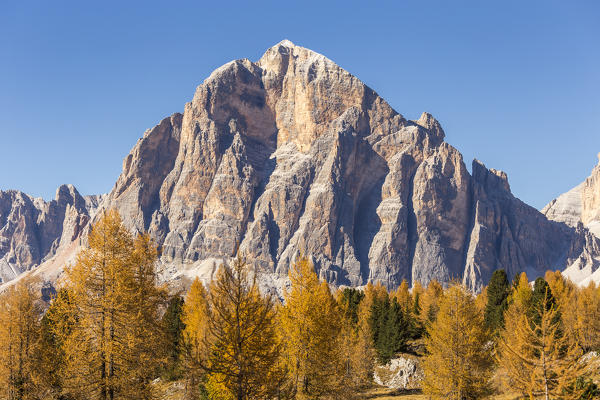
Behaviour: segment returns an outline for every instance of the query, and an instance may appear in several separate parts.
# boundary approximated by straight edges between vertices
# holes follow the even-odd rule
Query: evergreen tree
[[[405,349],[406,342],[410,335],[408,324],[400,306],[394,297],[390,303],[389,297],[382,299],[375,299],[371,307],[370,325],[372,334],[372,338],[379,362],[385,365],[396,353]]]
[[[182,373],[181,356],[181,351],[183,344],[183,333],[185,326],[182,320],[184,300],[181,296],[177,295],[171,298],[162,319],[162,324],[166,334],[166,348],[167,360],[163,374],[167,380],[175,380],[180,378]]]
[[[424,374],[423,389],[425,394],[435,399],[454,399],[459,400],[480,399],[489,392],[489,383],[492,373],[492,365],[491,350],[489,344],[489,335],[484,326],[483,319],[476,307],[473,297],[464,286],[454,285],[448,289],[440,301],[436,320],[428,326],[426,342],[427,353],[423,364]]]
[[[343,288],[338,295],[338,303],[344,315],[344,317],[348,319],[352,325],[356,325],[358,322],[358,311],[360,302],[362,301],[365,295],[362,291],[356,289],[350,288]]]
[[[554,317],[556,320],[553,322],[558,323],[560,319],[560,313],[557,307],[557,302],[553,295],[549,285],[544,279],[540,277],[535,280],[530,302],[530,307],[528,313],[528,315],[532,323],[539,324],[542,317],[542,310],[546,311],[555,310]]]
[[[504,313],[508,305],[507,300],[510,293],[510,285],[508,281],[506,273],[502,268],[493,272],[487,290],[487,303],[485,308],[484,317],[485,325],[491,332],[495,332],[503,326],[504,320]]]
[[[35,289],[35,281],[24,279],[7,288],[0,296],[0,397],[9,400],[22,400],[35,399],[37,391],[36,382],[38,374],[37,370],[37,350],[39,339],[39,316],[41,311],[39,304],[39,291]]]

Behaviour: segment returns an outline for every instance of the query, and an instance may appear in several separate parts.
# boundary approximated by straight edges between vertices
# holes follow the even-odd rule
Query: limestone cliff
[[[561,222],[582,232],[587,228],[595,237],[587,239],[588,243],[600,235],[600,154],[598,154],[599,163],[592,171],[591,175],[583,182],[574,188],[554,199],[541,211],[550,220]],[[585,250],[563,273],[577,283],[584,285],[592,281],[600,284],[600,259],[597,252],[589,249],[590,245],[584,246]]]
[[[82,197],[72,185],[63,185],[57,189],[56,195],[54,200],[47,202],[39,198],[33,198],[19,191],[0,191],[0,283],[10,281],[24,272],[36,267],[79,239],[84,228],[94,214],[100,200],[99,196],[90,196]]]
[[[542,212],[550,219],[556,221],[563,222],[570,226],[575,227],[580,222],[597,236],[600,237],[600,154],[598,154],[599,162],[593,170],[590,176],[583,182],[574,188],[555,199],[545,206]]]
[[[209,279],[220,259],[231,257],[238,248],[261,268],[264,285],[279,285],[293,259],[301,252],[311,257],[321,278],[338,285],[362,285],[369,281],[380,281],[391,287],[402,282],[461,279],[475,291],[488,281],[494,268],[506,268],[510,276],[525,270],[534,278],[549,268],[565,268],[577,260],[588,260],[598,255],[598,243],[583,230],[554,222],[512,196],[506,175],[475,161],[470,175],[459,152],[444,141],[444,129],[426,112],[416,121],[406,120],[365,84],[323,56],[285,40],[269,49],[257,63],[245,59],[233,61],[217,69],[199,86],[182,114],[173,114],[145,133],[124,161],[122,173],[99,209],[117,208],[131,230],[150,232],[162,249],[161,262],[166,280],[196,275]],[[66,252],[47,261],[39,270],[58,270]]]

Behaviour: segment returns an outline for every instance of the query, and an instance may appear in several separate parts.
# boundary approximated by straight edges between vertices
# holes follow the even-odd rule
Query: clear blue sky
[[[190,100],[196,87],[218,66],[238,57],[257,60],[266,49],[285,38],[326,55],[372,87],[406,118],[416,119],[423,110],[432,113],[444,126],[448,141],[462,152],[469,169],[473,157],[482,160],[487,166],[507,171],[514,194],[537,208],[584,179],[596,163],[600,145],[600,1],[451,1],[340,2],[325,1],[215,2],[5,1],[0,7],[0,189],[17,189],[49,199],[61,183],[73,183],[84,194],[109,192],[120,172],[123,159],[143,132],[171,113],[183,110],[184,103]]]

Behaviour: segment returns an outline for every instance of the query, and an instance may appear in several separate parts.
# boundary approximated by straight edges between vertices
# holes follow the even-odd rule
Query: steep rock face
[[[600,237],[600,154],[598,154],[599,163],[592,171],[591,175],[583,182],[574,188],[555,199],[545,206],[542,212],[549,219],[556,221],[563,222],[568,225],[575,228],[580,222],[597,236]]]
[[[161,247],[161,262],[166,280],[196,275],[209,280],[218,262],[240,250],[261,269],[264,285],[281,285],[291,263],[300,252],[311,257],[321,278],[338,285],[362,285],[369,281],[380,281],[391,288],[404,280],[426,284],[433,278],[445,283],[458,278],[475,291],[485,284],[495,268],[504,268],[512,275],[525,270],[534,278],[549,268],[563,268],[578,263],[590,266],[600,252],[597,241],[583,228],[575,228],[550,220],[512,196],[506,175],[475,161],[471,177],[459,152],[444,141],[445,134],[439,123],[426,112],[416,121],[406,120],[365,84],[323,56],[285,40],[268,50],[257,63],[245,59],[233,61],[214,71],[197,89],[191,102],[186,104],[183,114],[173,114],[145,133],[124,161],[123,172],[98,209],[117,208],[132,231],[148,231]],[[41,266],[39,271],[58,271],[78,248],[73,243]]]
[[[555,199],[545,206],[542,212],[548,219],[564,223],[573,228],[580,234],[577,240],[572,243],[572,255],[568,267],[563,273],[575,282],[585,285],[592,281],[600,284],[600,257],[598,257],[598,238],[600,238],[600,153],[599,156],[599,163],[592,171],[591,175],[583,182],[574,188]]]
[[[481,288],[495,268],[506,268],[511,275],[524,270],[535,276],[550,268],[562,268],[589,249],[590,244],[572,245],[586,235],[559,223],[548,221],[543,215],[513,197],[505,174],[475,161],[471,177],[458,150],[444,142],[444,130],[431,115],[424,113],[418,121],[406,120],[359,80],[320,54],[284,41],[269,49],[257,63],[245,59],[233,61],[214,71],[199,87],[182,115],[175,114],[145,134],[125,160],[123,173],[102,208],[114,207],[120,210],[127,224],[139,231],[148,230],[162,246],[162,261],[171,276],[185,274],[206,276],[201,270],[240,249],[267,274],[283,277],[299,252],[311,256],[321,277],[336,284],[359,285],[378,280],[391,287],[403,280],[420,281],[461,279],[474,290]]]
[[[33,198],[19,191],[0,191],[0,283],[10,281],[22,273],[35,267],[52,257],[62,248],[76,241],[80,236],[83,229],[88,223],[98,205],[99,200],[98,196],[82,197],[72,185],[63,185],[57,189],[54,201],[46,202],[39,198]]]

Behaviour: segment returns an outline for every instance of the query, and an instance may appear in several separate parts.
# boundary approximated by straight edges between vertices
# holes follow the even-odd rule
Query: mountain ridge
[[[506,174],[475,160],[470,175],[459,151],[444,141],[445,133],[438,121],[426,112],[416,121],[407,120],[368,86],[324,56],[285,40],[268,49],[256,63],[246,59],[234,60],[215,70],[197,89],[182,113],[173,113],[143,135],[123,161],[123,171],[90,220],[111,207],[119,211],[130,230],[149,233],[163,249],[160,261],[166,280],[179,280],[196,276],[209,281],[220,260],[232,256],[238,247],[263,272],[264,286],[283,286],[290,262],[301,252],[312,258],[320,278],[337,285],[359,286],[377,280],[390,287],[397,286],[403,278],[413,282],[462,280],[471,290],[480,290],[496,268],[505,268],[510,275],[526,270],[532,278],[543,274],[546,269],[566,268],[576,261],[587,265],[599,254],[597,239],[583,230],[550,220],[512,195]],[[74,245],[46,260],[36,273],[55,277],[78,246]]]

